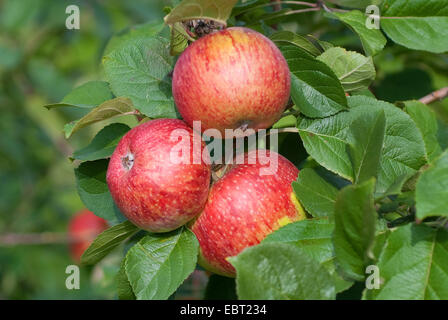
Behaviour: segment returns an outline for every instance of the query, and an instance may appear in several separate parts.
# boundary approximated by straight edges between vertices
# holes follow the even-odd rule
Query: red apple
[[[201,120],[202,131],[212,128],[218,129],[224,135],[224,129],[250,128],[257,129],[268,128],[279,119],[284,110],[290,95],[290,73],[287,63],[282,54],[272,41],[261,34],[250,29],[239,27],[232,27],[205,36],[192,43],[180,56],[175,66],[173,75],[172,88],[174,99],[177,107],[184,120],[191,126],[194,120]]]
[[[202,158],[202,152],[205,147],[200,135],[196,133],[183,121],[176,119],[157,119],[138,125],[122,137],[112,156],[108,167],[106,179],[109,189],[114,200],[121,212],[133,223],[142,229],[154,232],[166,232],[176,229],[190,220],[202,210],[205,204],[209,190],[211,171],[207,151]],[[183,156],[185,161],[179,163]],[[177,160],[172,156],[180,156]]]
[[[76,214],[70,221],[69,226],[69,235],[72,240],[70,243],[70,253],[73,260],[77,263],[79,263],[82,255],[96,237],[102,232],[108,228],[107,221],[97,216],[90,211],[85,209]]]
[[[193,223],[191,229],[197,236],[200,246],[199,263],[207,270],[226,276],[234,276],[235,271],[232,265],[228,262],[226,258],[238,255],[243,249],[260,243],[267,235],[285,224],[305,218],[305,213],[295,196],[291,185],[297,178],[299,171],[291,162],[282,156],[272,152],[267,151],[267,156],[278,155],[277,169],[269,175],[262,175],[260,169],[268,166],[258,155],[254,164],[247,164],[249,158],[256,156],[256,151],[251,151],[245,155],[245,164],[236,164],[216,183],[212,186],[207,203],[203,211]]]

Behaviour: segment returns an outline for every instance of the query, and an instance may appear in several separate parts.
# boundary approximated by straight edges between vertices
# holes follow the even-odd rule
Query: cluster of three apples
[[[222,30],[198,39],[183,52],[175,65],[172,84],[175,103],[183,119],[155,119],[139,125],[128,132],[121,140],[111,158],[107,173],[107,182],[114,201],[126,217],[137,226],[151,232],[167,232],[188,223],[198,239],[200,246],[199,263],[207,269],[221,275],[234,276],[235,269],[227,262],[227,257],[235,256],[245,248],[259,243],[266,235],[288,222],[302,219],[305,215],[293,193],[290,183],[297,178],[299,171],[289,160],[276,154],[276,172],[262,175],[260,169],[268,164],[260,160],[256,150],[245,154],[245,164],[232,164],[218,181],[211,183],[211,165],[206,146],[201,137],[201,132],[196,132],[191,128],[194,121],[201,121],[201,130],[215,129],[224,134],[226,129],[251,128],[256,130],[268,128],[281,117],[289,99],[290,89],[290,75],[288,65],[280,51],[268,38],[250,29],[236,27]],[[187,157],[190,161],[173,161],[173,147],[188,151]],[[181,130],[187,139],[172,139],[175,130]],[[197,148],[193,144],[199,139],[201,147]]]

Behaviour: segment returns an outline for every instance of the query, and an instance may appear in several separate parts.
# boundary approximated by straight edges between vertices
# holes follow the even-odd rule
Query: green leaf
[[[333,278],[335,285],[336,292],[340,292],[348,288],[352,283],[341,278],[336,271],[335,262],[334,249],[332,241],[332,235],[334,228],[334,224],[327,219],[307,219],[289,224],[268,235],[261,243],[267,243],[278,242],[292,244],[298,247],[308,254],[314,259],[324,266]]]
[[[214,274],[212,274],[209,278],[205,291],[204,300],[237,300],[235,279]]]
[[[63,98],[63,99],[60,103],[45,105],[46,108],[50,109],[58,107],[70,107],[89,108],[93,108],[99,105],[108,100],[113,99],[113,94],[109,87],[108,83],[104,81],[92,81],[85,83],[76,88]]]
[[[349,133],[351,142],[348,147],[348,151],[354,172],[353,175],[355,183],[361,183],[368,180],[373,177],[377,178],[378,169],[379,169],[381,153],[383,148],[383,143],[385,135],[386,120],[385,115],[383,110],[378,110],[374,112],[365,113],[357,117],[351,124]]]
[[[130,282],[137,299],[167,299],[195,269],[197,258],[199,245],[193,233],[186,228],[183,227],[175,231],[169,233],[148,235],[143,238],[129,250],[126,256],[126,273]]]
[[[409,224],[393,230],[388,238],[377,265],[379,269],[382,282],[379,290],[366,290],[364,298],[369,299],[384,300],[388,299],[399,300],[413,300],[426,299],[431,300],[440,299],[444,300],[448,299],[448,275],[446,271],[446,266],[448,263],[448,232],[443,229],[435,229],[422,225]]]
[[[228,258],[237,271],[237,291],[239,299],[247,300],[268,299],[296,300],[315,299],[335,299],[335,289],[331,276],[327,270],[305,252],[293,245],[282,243],[267,243],[254,246],[246,249],[236,257]]]
[[[432,216],[441,216],[448,217],[448,151],[445,151],[442,155],[431,164],[429,168],[422,173],[417,182],[416,189],[416,204],[417,218],[422,219]]]
[[[369,56],[373,56],[379,53],[383,49],[387,42],[387,41],[382,32],[378,29],[370,29],[366,27],[366,22],[367,16],[363,13],[357,10],[353,10],[348,12],[333,12],[332,16],[337,18],[344,23],[350,27],[360,38],[363,47],[365,52]]]
[[[213,20],[225,25],[227,20],[230,16],[232,9],[238,1],[236,0],[216,0],[212,1],[206,0],[183,0],[180,4],[173,9],[164,19],[166,24],[174,24],[174,23],[188,20],[203,19],[208,19]]]
[[[127,133],[130,129],[127,125],[120,123],[114,123],[105,127],[96,135],[88,146],[82,149],[78,150],[73,153],[73,159],[89,161],[97,160],[102,159],[109,158],[112,154],[119,141],[125,133]]]
[[[116,49],[124,47],[138,39],[144,39],[148,37],[159,35],[165,27],[164,23],[158,22],[149,22],[144,24],[138,25],[133,26],[122,31],[112,37],[109,41],[104,52],[104,56]]]
[[[293,115],[290,115],[283,117],[272,126],[273,129],[277,129],[291,127],[295,127],[297,122],[297,118]]]
[[[118,96],[128,97],[136,108],[144,114],[152,118],[172,118],[177,117],[171,90],[171,79],[169,75],[172,71],[173,59],[170,54],[170,45],[167,39],[159,37],[147,37],[143,39],[136,39],[117,49],[111,52],[103,58],[103,63],[106,75],[109,80],[113,92]]]
[[[416,124],[423,138],[425,144],[426,156],[428,162],[432,162],[436,158],[442,153],[442,150],[439,143],[437,139],[438,131],[438,126],[437,119],[435,114],[429,107],[422,103],[418,101],[407,101],[403,103],[405,106],[404,110],[410,115],[412,119]]]
[[[98,122],[117,116],[124,115],[131,113],[134,109],[131,101],[127,98],[118,97],[105,102],[90,111],[90,112],[80,119],[69,123],[64,126],[65,137],[68,139],[72,135],[79,130],[92,124]]]
[[[382,4],[381,13],[381,27],[388,36],[395,42],[408,48],[416,50],[422,50],[436,53],[440,53],[448,51],[448,4],[446,0],[433,0],[419,1],[397,0],[384,0]]]
[[[425,164],[424,153],[424,144],[416,126],[407,114],[388,103],[377,101],[367,97],[352,97],[350,106],[360,111],[370,108],[373,110],[383,109],[386,119],[386,134],[384,139],[377,184],[377,193],[384,192],[404,176],[408,177],[413,175]]]
[[[270,38],[273,42],[281,44],[291,44],[296,46],[306,51],[313,56],[317,56],[321,54],[321,53],[312,42],[305,37],[293,32],[289,31],[280,31],[271,35]]]
[[[362,96],[366,96],[371,98],[375,98],[375,95],[368,89],[364,89],[364,90],[352,92],[352,94],[350,95],[354,96],[358,95]]]
[[[296,46],[290,45],[281,45],[280,48],[289,66],[291,73],[291,95],[292,99],[301,112],[308,117],[326,117],[337,113],[347,108],[347,100],[341,84],[334,72],[324,63],[316,59],[311,55]]]
[[[296,181],[292,183],[293,189],[299,201],[310,214],[315,217],[332,217],[334,213],[334,207],[336,196],[339,190],[329,183],[316,173],[313,169],[306,168],[301,170]]]
[[[343,112],[331,117],[322,119],[316,119],[298,118],[298,127],[300,136],[303,142],[304,147],[309,155],[322,166],[331,171],[348,180],[353,180],[352,175],[353,171],[350,160],[346,151],[347,141],[347,132],[353,117],[353,110],[349,112]]]
[[[118,299],[123,300],[136,300],[136,298],[133,291],[128,279],[127,274],[126,276],[125,263],[126,259],[124,258],[121,263],[120,268],[117,274],[115,279],[117,287],[117,291]]]
[[[343,48],[337,47],[329,49],[316,58],[329,66],[337,76],[346,92],[357,91],[367,89],[373,80],[375,79],[376,73],[372,57],[366,57],[354,51],[347,51]]]
[[[266,243],[279,242],[293,244],[301,248],[317,261],[321,263],[330,260],[334,257],[333,246],[331,239],[334,228],[334,224],[327,219],[307,219],[291,223],[284,226],[270,234],[261,243]]]
[[[349,129],[354,119],[371,112],[377,112],[382,109],[386,117],[386,133],[383,146],[377,184],[377,193],[384,193],[400,179],[414,175],[425,163],[424,143],[420,133],[411,118],[403,111],[391,104],[363,96],[353,96],[348,99],[350,109],[328,118],[322,119],[314,119],[298,118],[298,125],[299,132],[306,150],[317,162],[327,169],[350,181],[354,181],[352,165],[346,148],[352,141]]]
[[[385,197],[387,196],[400,194],[405,184],[409,179],[411,175],[407,174],[403,174],[395,179],[395,180],[385,191],[378,195],[381,197]]]
[[[78,194],[79,194],[81,200],[87,208],[93,212],[98,216],[103,218],[109,221],[113,224],[124,221],[125,219],[115,204],[109,191],[106,181],[106,175],[108,163],[108,160],[99,160],[95,161],[90,161],[82,163],[75,170],[75,174]]]
[[[373,257],[375,263],[378,262],[379,256],[380,258],[381,253],[385,246],[388,238],[392,230],[388,228],[386,219],[378,219],[376,227],[376,232],[374,244],[372,249],[372,253]]]
[[[97,263],[101,260],[120,244],[125,240],[130,237],[134,234],[140,230],[129,221],[125,221],[108,229],[103,232],[97,237],[83,254],[81,258],[81,263],[84,265],[93,265]]]
[[[335,226],[333,238],[337,264],[343,274],[354,280],[363,281],[365,274],[365,269],[368,263],[373,256],[372,251],[375,238],[375,228],[377,216],[374,206],[374,200],[373,195],[375,188],[375,180],[371,179],[363,184],[348,186],[341,190],[337,198],[335,206]]]

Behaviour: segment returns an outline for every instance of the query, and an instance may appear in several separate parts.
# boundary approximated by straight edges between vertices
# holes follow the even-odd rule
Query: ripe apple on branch
[[[183,121],[175,119],[158,119],[141,124],[130,131],[121,139],[111,158],[107,172],[107,182],[113,198],[123,214],[138,227],[153,232],[165,232],[173,230],[185,224],[200,212],[204,207],[208,194],[211,172],[207,156],[203,160],[203,150],[205,146],[199,135],[186,125]],[[177,137],[176,132],[182,136],[180,141],[170,138]],[[193,141],[199,141],[199,148],[194,147]],[[187,154],[182,154],[182,150],[187,150]],[[194,163],[194,159],[199,159],[198,163]],[[174,159],[179,156],[178,160]]]

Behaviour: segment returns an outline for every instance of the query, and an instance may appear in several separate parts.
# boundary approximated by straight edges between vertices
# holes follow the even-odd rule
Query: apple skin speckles
[[[194,222],[191,228],[196,235],[200,244],[200,254],[199,263],[208,270],[222,275],[231,277],[235,275],[235,271],[232,265],[227,261],[228,257],[236,256],[247,247],[258,244],[270,233],[289,222],[305,219],[305,212],[295,203],[291,183],[297,179],[299,171],[291,162],[282,156],[278,154],[278,171],[271,175],[260,175],[260,168],[264,166],[258,161],[254,164],[233,165],[231,169],[217,182],[211,188],[208,200],[204,210]],[[254,155],[255,151],[251,151],[245,155],[245,159]],[[267,157],[272,152],[267,151]]]
[[[191,126],[194,121],[200,120],[203,131],[212,128],[217,129],[224,135],[224,129],[236,129],[243,126],[257,130],[268,128],[279,119],[287,104],[290,94],[290,73],[287,63],[282,54],[272,41],[261,34],[250,29],[239,27],[232,27],[205,36],[192,43],[180,56],[174,68],[172,86],[173,95],[177,107],[184,120]]]
[[[116,204],[123,214],[133,223],[142,229],[153,232],[166,232],[177,228],[186,223],[202,211],[207,199],[210,182],[211,171],[208,159],[202,158],[202,151],[205,147],[205,143],[201,140],[201,148],[193,148],[193,135],[197,140],[202,138],[181,120],[175,119],[157,119],[139,125],[131,130],[121,139],[112,156],[108,167],[106,179],[111,194]],[[175,145],[179,146],[179,143],[186,144],[184,150],[190,150],[189,159],[200,159],[200,163],[179,163],[173,162],[170,154]],[[169,139],[174,130],[183,130],[190,139]]]

